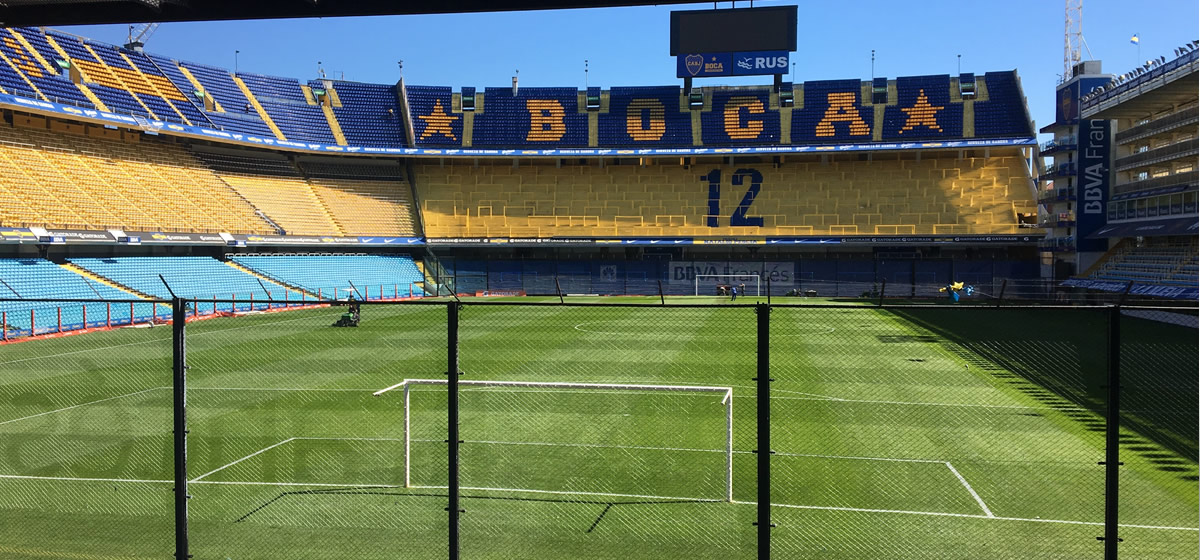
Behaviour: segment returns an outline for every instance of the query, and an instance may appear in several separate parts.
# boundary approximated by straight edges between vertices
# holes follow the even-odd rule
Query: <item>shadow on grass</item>
[[[963,360],[1043,404],[1058,407],[1074,405],[1092,411],[1062,411],[1088,431],[1103,433],[1106,429],[1102,418],[1107,410],[1108,342],[1108,310],[1100,309],[963,308],[937,307],[887,310],[891,314],[957,344],[957,348],[949,348]],[[1159,470],[1187,480],[1196,480],[1198,416],[1198,353],[1196,328],[1171,323],[1172,315],[1156,311],[1141,318],[1122,315],[1120,327],[1121,423],[1124,432],[1120,437],[1122,449],[1140,454]]]
[[[616,506],[644,505],[691,504],[724,503],[719,500],[685,499],[667,500],[599,500],[505,496],[491,496],[463,494],[460,498],[469,499],[569,504],[605,506],[595,520],[585,532],[591,534],[612,508]],[[379,486],[363,486],[361,487],[327,488],[295,491],[286,491],[256,507],[233,522],[240,523],[282,499],[293,496],[328,496],[332,495],[351,496],[385,496],[431,498],[449,498],[447,493],[425,493],[401,492],[393,487]]]

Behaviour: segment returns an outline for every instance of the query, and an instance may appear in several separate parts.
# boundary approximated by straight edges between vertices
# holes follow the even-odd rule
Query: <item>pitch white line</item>
[[[61,353],[0,362],[0,365],[5,365],[19,363],[27,361],[53,358],[101,350],[109,350],[111,349],[158,342],[169,343],[170,338],[163,338],[122,344],[118,345],[97,347]],[[188,335],[190,337],[201,336],[205,335],[249,328],[253,328],[296,321],[304,319],[309,319],[309,317],[301,317],[277,321],[229,328],[202,332]]]
[[[225,465],[214,470],[199,476],[189,481],[191,483],[197,482],[204,478],[217,472],[263,453],[269,450],[287,443],[296,439],[297,438],[289,438],[282,441],[262,449]]]
[[[466,440],[462,443],[473,444],[485,444],[527,446],[565,447],[588,448],[617,449],[647,450],[681,452],[727,453],[725,449],[684,448],[645,446],[592,444],[544,442],[525,442],[474,440]],[[928,459],[893,458],[790,453],[775,453],[774,456],[858,460],[915,463],[932,463],[945,464],[945,461]],[[344,439],[352,440],[356,439],[390,441],[403,441],[402,439],[380,438],[295,438],[299,439],[329,439],[333,440]],[[442,439],[414,439],[409,441],[427,443],[445,443]],[[734,450],[733,454],[753,454],[753,452]]]
[[[979,495],[952,464],[948,461],[944,463],[968,491],[989,518],[995,517],[994,515]]]
[[[332,441],[377,441],[398,442],[402,442],[405,440],[401,438],[369,437],[320,437],[314,436],[312,437],[296,437],[291,439],[298,440],[309,440]],[[409,440],[412,441],[435,441],[433,440]],[[440,442],[445,440],[436,440]]]
[[[141,394],[156,390],[167,389],[167,387],[155,387],[131,393],[106,398],[84,403],[74,405],[58,409],[0,422],[0,425],[2,425],[43,416],[108,401],[124,398]]]
[[[851,399],[822,395],[818,395],[822,398],[798,397],[786,397],[772,396],[771,399],[782,400],[794,400],[844,402],[850,403],[895,405],[904,406],[929,406],[952,407],[998,409],[1020,409],[1066,411],[1085,411],[1089,409],[1078,407],[1052,407],[1021,405],[1000,405],[978,404],[899,401],[859,399]],[[753,396],[743,395],[736,398],[757,398]]]
[[[799,505],[791,504],[772,503],[770,506],[791,509],[796,509],[874,513],[882,513],[927,516],[948,517],[1041,523],[1064,524],[1094,526],[1104,526],[1104,522],[1095,522],[1034,518],[1004,517],[975,514],[965,514],[945,512],[925,512],[919,511],[845,507]],[[1194,531],[1200,532],[1200,528],[1188,527],[1143,525],[1120,523],[1118,527],[1163,530]],[[757,505],[757,502],[745,501],[735,501],[734,503],[742,504]]]
[[[373,488],[388,488],[397,489],[403,487],[395,484],[370,484],[358,483],[344,484],[322,483],[296,482],[275,482],[253,481],[216,481],[204,480],[193,483],[200,485],[250,486],[298,487],[343,488],[364,488],[368,487]]]
[[[879,513],[1008,521],[1097,526],[1104,526],[1103,522],[993,516],[944,512],[926,512],[922,511],[806,505],[771,503],[772,507],[813,510]],[[663,500],[683,500],[701,503],[725,503],[721,500],[635,494],[557,491],[503,488],[470,487],[459,487],[464,490],[611,497],[621,497]],[[201,485],[230,485],[290,487],[342,487],[402,489],[398,484],[344,483],[339,484],[323,483],[245,481],[197,481]],[[140,483],[168,484],[174,480],[155,480],[104,478],[59,477],[0,474],[0,480],[7,479],[51,481]],[[1200,532],[1200,528],[1192,527],[1162,526],[1121,523],[1118,527],[1143,529]],[[412,489],[446,489],[446,486],[413,486]],[[731,504],[742,505],[758,505],[753,501],[735,501]]]
[[[843,398],[827,395],[778,389],[771,389],[775,392],[803,395],[807,397],[770,396],[772,400],[828,401],[862,404],[878,404],[904,406],[929,406],[998,409],[1072,411],[1089,410],[1081,407],[1054,407],[1023,405],[999,405],[964,403],[952,403],[897,401]],[[464,389],[460,388],[460,392],[495,392],[499,391],[537,393],[575,393],[598,394],[644,394],[635,392],[587,391],[556,390],[552,391],[525,389],[490,388],[478,389]],[[734,395],[741,399],[756,399],[757,395]],[[735,385],[729,385],[734,388],[753,388],[747,386]],[[689,383],[672,381],[671,384],[689,385]],[[428,390],[430,392],[444,393],[446,391]],[[645,394],[660,394],[656,392],[644,392]],[[402,386],[403,382],[393,387]]]
[[[118,478],[95,478],[73,477],[38,476],[30,475],[22,475],[0,474],[0,479],[33,480],[56,481],[93,482],[109,482],[132,483],[173,483],[173,480],[128,479]]]
[[[725,503],[724,500],[709,498],[700,498],[631,494],[594,492],[537,490],[482,487],[460,486],[460,490],[533,493],[538,494],[569,495],[607,497],[686,501],[702,503]],[[447,489],[447,486],[415,486],[411,488],[420,489]]]
[[[828,401],[844,403],[901,405],[901,407],[948,407],[994,409],[1037,410],[1088,410],[1080,407],[1034,407],[1022,404],[982,404],[960,403],[932,403],[901,401],[872,401],[868,399],[844,398],[805,392],[775,389],[771,391],[810,396],[815,398],[795,397],[770,397],[774,401]],[[374,389],[310,389],[299,387],[196,387],[188,385],[187,390],[220,391],[285,391],[308,392],[374,392]],[[565,390],[551,391],[516,389],[505,390],[504,387],[484,387],[484,389],[460,389],[459,392],[496,392],[503,390],[510,392],[545,393],[587,393],[587,395],[662,395],[657,391],[577,391]],[[423,390],[414,390],[414,392],[427,392],[446,393],[437,389]],[[733,398],[758,398],[753,395],[734,395]],[[681,381],[670,381],[674,385],[699,385],[685,383]],[[729,385],[735,388],[753,389],[744,385]]]
[[[304,388],[282,388],[266,387],[262,388],[246,387],[198,387],[190,385],[187,387],[187,391],[198,390],[223,391],[272,392],[354,392],[359,393],[372,391],[372,389],[330,388],[314,388],[310,389]]]

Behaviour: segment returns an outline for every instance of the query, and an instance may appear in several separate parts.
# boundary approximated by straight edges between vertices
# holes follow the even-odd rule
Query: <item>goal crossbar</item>
[[[733,409],[733,387],[709,386],[632,384],[556,382],[498,381],[476,380],[458,380],[459,385],[482,387],[542,388],[582,389],[626,391],[648,391],[706,393],[716,393],[722,395],[721,403],[726,409],[725,488],[725,501],[733,502]],[[448,379],[406,379],[401,382],[375,392],[373,396],[380,396],[396,389],[403,389],[404,456],[405,488],[411,488],[411,388],[418,385],[448,385]]]

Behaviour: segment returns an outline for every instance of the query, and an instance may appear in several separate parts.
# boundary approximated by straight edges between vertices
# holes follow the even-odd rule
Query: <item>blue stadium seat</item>
[[[712,92],[712,110],[701,116],[702,137],[705,145],[772,144],[780,142],[780,118],[778,110],[770,109],[770,91],[767,87],[754,89],[718,90]]]
[[[588,117],[579,107],[577,90],[573,88],[521,88],[517,95],[513,95],[511,88],[490,88],[485,88],[483,110],[475,116],[472,145],[476,147],[507,147],[522,146],[555,148],[570,147],[586,147],[588,143]]]
[[[400,110],[395,88],[388,85],[338,81],[332,82],[332,86],[343,106],[332,108],[348,144],[358,146],[406,147]],[[321,81],[309,81],[310,88],[321,89],[325,87]],[[410,88],[410,103],[412,103],[412,89]],[[457,137],[461,138],[461,124]]]
[[[318,292],[326,299],[335,297],[344,298],[351,293],[357,293],[359,298],[366,297],[372,300],[396,297],[407,297],[411,290],[414,295],[420,295],[417,285],[425,279],[410,256],[373,255],[241,255],[232,257],[233,261],[266,276],[291,285],[302,287],[311,293]]]
[[[410,108],[410,116],[413,126],[417,146],[428,147],[456,147],[462,145],[463,133],[463,115],[452,113],[452,89],[448,87],[416,86],[405,86]],[[342,86],[337,86],[340,95]]]
[[[0,29],[0,48],[10,60],[24,68],[23,73],[38,90],[52,101],[92,108],[92,103],[77,86],[58,73],[47,70],[33,59],[33,53],[28,53],[9,30]],[[40,30],[33,28],[20,28],[15,30],[28,40],[31,46],[49,63],[53,65],[62,58],[46,41]],[[5,63],[0,69],[0,83],[11,93],[36,98],[35,94],[20,77],[12,73],[11,67]]]
[[[974,106],[975,116],[975,136],[980,137],[1020,137],[1033,136],[1033,131],[1026,115],[1023,96],[1018,85],[1015,70],[1004,72],[989,72],[984,75],[984,81],[987,87],[988,101],[976,102]]]
[[[604,147],[679,147],[692,145],[692,128],[690,112],[680,110],[681,89],[676,86],[655,87],[612,87],[609,93],[609,111],[599,115],[599,144]]]
[[[962,137],[963,108],[961,103],[950,103],[950,77],[945,74],[931,76],[901,77],[896,79],[898,104],[885,107],[882,140],[950,139]]]
[[[89,258],[69,259],[72,263],[89,271],[140,292],[163,298],[172,296],[159,278],[160,274],[178,297],[198,300],[198,309],[202,311],[211,311],[211,307],[199,302],[215,299],[255,299],[255,309],[267,308],[267,303],[256,303],[270,299],[283,300],[287,291],[284,287],[265,283],[271,293],[264,291],[257,278],[210,257],[119,257],[115,258]],[[251,305],[247,302],[235,305],[238,311],[250,310]],[[218,311],[230,311],[231,304],[217,304]],[[299,296],[290,293],[289,300],[300,300]]]
[[[799,144],[842,143],[862,143],[871,141],[874,124],[873,109],[861,106],[862,81],[856,80],[832,80],[828,81],[810,81],[803,84],[803,108],[792,113],[792,142]]]
[[[96,299],[133,300],[135,296],[108,286],[87,280],[82,276],[44,259],[0,259],[0,275],[11,288],[0,285],[1,297],[84,299]],[[60,309],[62,330],[73,330],[83,328],[86,307],[86,327],[126,324],[130,322],[130,306],[126,304],[0,301],[0,310],[6,314],[9,337],[56,332],[60,327]],[[133,305],[133,314],[139,321],[147,319],[154,313],[154,305],[138,303]],[[159,305],[160,318],[169,317],[169,310]]]

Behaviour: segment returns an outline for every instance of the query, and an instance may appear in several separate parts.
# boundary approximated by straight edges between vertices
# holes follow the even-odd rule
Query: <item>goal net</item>
[[[691,499],[733,501],[733,396],[732,387],[675,385],[459,380],[462,456],[469,449],[480,450],[469,474],[465,457],[460,475],[463,489],[561,493],[566,494],[659,497],[680,497],[676,490],[720,494],[687,497]],[[437,462],[424,454],[445,455],[445,390],[420,390],[421,386],[446,386],[447,379],[408,379],[374,393],[376,397],[397,389],[403,392],[403,467],[405,488],[433,487],[414,483],[414,460],[423,465]],[[444,479],[444,461],[423,469],[427,475]],[[659,471],[640,482],[627,480],[634,472]],[[423,393],[420,404],[414,408],[413,395]],[[595,481],[588,478],[612,478],[620,481]],[[429,403],[434,394],[440,402]]]
[[[711,275],[697,274],[695,278],[695,295],[720,295],[719,288],[725,287],[745,285],[746,294],[742,294],[739,287],[739,295],[761,296],[761,276],[757,274],[719,274]]]

